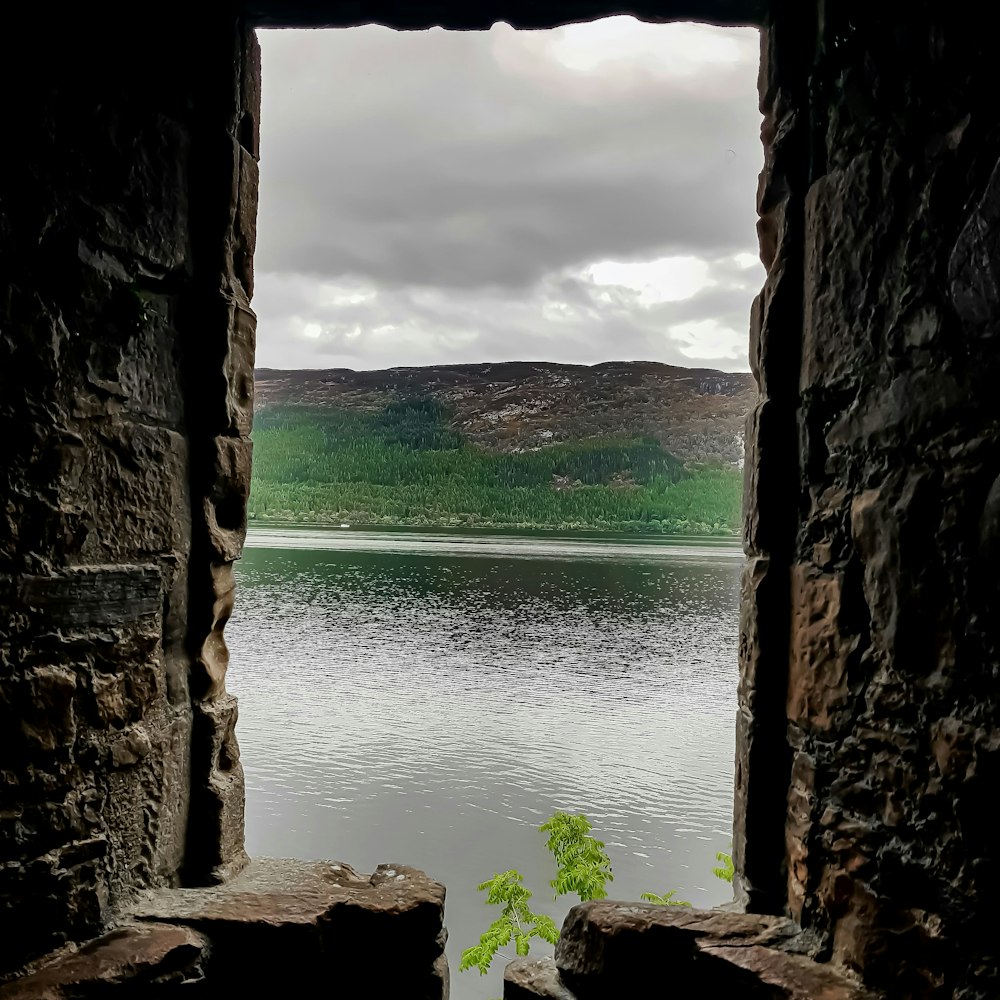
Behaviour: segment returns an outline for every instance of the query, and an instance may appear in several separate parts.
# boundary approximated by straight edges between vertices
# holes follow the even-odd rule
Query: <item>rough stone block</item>
[[[336,978],[336,987],[346,996],[405,997],[409,1000],[446,1000],[448,975],[442,972],[444,887],[417,870],[401,865],[380,865],[372,876],[360,875],[345,864],[258,858],[227,884],[209,888],[164,890],[146,895],[133,909],[134,918],[192,926],[212,941],[211,959],[205,970],[210,982],[224,983],[228,990],[249,990],[248,995],[260,995],[259,990],[301,988]]]
[[[30,613],[38,628],[68,628],[91,625],[121,625],[160,613],[162,577],[159,567],[154,565],[79,566],[48,576],[33,575],[16,578],[0,578],[0,598]]]
[[[841,623],[842,581],[837,575],[818,575],[805,565],[797,564],[792,571],[792,628],[787,710],[789,720],[801,726],[807,726],[824,731],[834,728],[843,709],[849,705],[851,697],[848,675],[849,658],[857,645],[857,638],[845,632]]]
[[[837,968],[814,961],[803,955],[791,954],[757,945],[716,945],[699,942],[699,951],[704,958],[715,959],[730,965],[743,975],[733,974],[731,983],[746,982],[751,984],[744,996],[758,996],[784,1000],[876,1000],[876,994],[864,989],[845,973]],[[718,965],[713,974],[724,975]],[[728,969],[721,980],[726,983],[729,973]]]
[[[232,613],[235,602],[235,583],[232,563],[211,565],[210,571],[212,604],[209,628],[199,652],[196,667],[200,674],[195,685],[196,693],[209,700],[222,696],[225,690],[225,678],[229,661],[229,653],[224,634],[225,627]]]
[[[1000,162],[994,169],[981,197],[969,215],[956,241],[949,260],[950,298],[968,334],[975,337],[995,338],[998,331],[997,317],[1000,298],[1000,273],[997,262],[1000,258]]]
[[[816,763],[811,756],[801,751],[793,753],[785,833],[786,854],[788,865],[788,902],[790,915],[797,920],[801,919],[809,882],[808,856],[815,806]]]
[[[228,273],[220,278],[224,288],[202,291],[191,302],[189,335],[196,345],[196,364],[191,365],[188,413],[188,419],[195,421],[200,436],[249,436],[252,424],[253,400],[253,378],[256,336],[256,318],[242,285]],[[195,469],[194,481],[199,478]]]
[[[81,372],[71,401],[73,415],[78,418],[121,417],[180,430],[184,420],[184,401],[181,383],[181,371],[176,349],[177,332],[173,325],[173,300],[167,289],[149,282],[140,290],[133,276],[120,273],[107,276],[108,294],[102,310],[101,321],[119,332],[118,336],[95,339],[89,343],[85,372]],[[80,249],[81,261],[87,253],[86,266],[97,269],[106,261],[118,262],[116,257],[89,251],[81,240]]]
[[[0,1000],[96,1000],[107,997],[125,1000],[129,998],[187,996],[191,986],[202,979],[202,963],[207,951],[207,943],[201,935],[189,928],[155,923],[144,923],[121,928],[86,945],[77,952],[60,957],[30,974],[0,987]],[[183,983],[186,989],[176,993]]]
[[[222,882],[241,870],[248,861],[244,848],[244,823],[245,789],[243,772],[235,730],[238,713],[237,700],[230,695],[195,705],[191,756],[193,777],[185,859],[186,879],[195,884]]]
[[[103,211],[94,213],[94,236],[99,243],[134,263],[135,271],[145,276],[163,277],[182,268],[189,253],[189,207],[187,186],[180,182],[190,168],[191,138],[184,125],[163,115],[137,113],[133,110],[113,117],[110,122],[94,123],[95,128],[103,126],[109,139],[104,148],[105,169],[119,178],[122,184],[117,197],[100,201]]]
[[[526,958],[518,958],[508,964],[504,970],[504,1000],[530,1000],[535,997],[544,1000],[576,1000],[575,996],[563,983],[557,967],[553,959],[549,958],[534,959]]]
[[[61,503],[78,509],[87,533],[79,561],[93,563],[136,562],[144,556],[185,552],[189,544],[190,528],[188,489],[188,448],[185,439],[177,432],[144,424],[116,423],[85,435],[87,449],[86,470],[75,489],[67,485],[62,489]]]
[[[231,430],[242,436],[249,435],[252,427],[254,392],[253,381],[256,341],[256,315],[250,307],[247,295],[236,294],[233,299],[230,309],[228,337],[228,350],[225,365],[227,389],[228,424]]]
[[[804,954],[811,940],[790,919],[722,911],[709,911],[602,900],[578,905],[569,912],[556,948],[555,961],[562,982],[578,1000],[596,1000],[610,996],[659,995],[668,983],[671,991],[697,991],[700,995],[753,997],[763,1000],[872,1000],[872,996],[838,968],[814,962]]]
[[[797,255],[799,226],[785,197],[757,222],[761,261],[768,267],[768,275],[754,310],[755,335],[750,345],[753,352],[751,364],[762,394],[765,398],[785,401],[794,400],[798,392],[798,363],[801,320],[801,266]]]
[[[17,971],[29,961],[63,946],[69,941],[85,940],[100,930],[107,919],[109,894],[106,871],[107,840],[102,836],[94,836],[84,839],[69,839],[40,856],[0,863],[0,927],[4,928],[0,952],[0,979]]]
[[[241,283],[248,303],[252,296],[254,283],[253,266],[256,238],[256,223],[258,203],[258,168],[255,156],[245,147],[240,150],[239,177],[239,194],[235,221],[234,242],[234,270],[237,280]],[[240,125],[240,141],[254,143],[256,139],[253,113],[246,111]]]
[[[216,437],[215,442],[214,473],[211,494],[204,500],[204,514],[211,544],[217,558],[224,562],[231,562],[240,557],[246,533],[246,505],[250,490],[252,443],[247,437]]]

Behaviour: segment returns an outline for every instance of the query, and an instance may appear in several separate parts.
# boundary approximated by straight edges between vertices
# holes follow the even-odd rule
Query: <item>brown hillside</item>
[[[611,362],[590,366],[535,362],[508,362],[491,364],[447,365],[357,372],[349,369],[295,370],[258,369],[256,373],[256,407],[287,403],[376,411],[394,399],[432,396],[453,413],[452,426],[475,444],[492,449],[521,450],[558,442],[612,434],[647,434],[656,437],[667,450],[684,460],[718,459],[735,465],[742,461],[744,420],[756,398],[756,386],[750,374],[675,367],[653,362]]]

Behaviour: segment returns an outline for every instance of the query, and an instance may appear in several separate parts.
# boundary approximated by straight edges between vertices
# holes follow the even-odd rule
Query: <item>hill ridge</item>
[[[742,464],[744,423],[758,395],[753,375],[702,368],[687,368],[648,361],[613,361],[587,365],[540,361],[508,361],[479,363],[397,367],[368,371],[344,368],[288,370],[262,367],[256,370],[256,405],[261,409],[281,404],[374,413],[395,399],[434,398],[449,411],[451,427],[471,443],[492,451],[531,451],[556,443],[619,435],[645,435],[656,439],[665,449],[685,462],[719,461],[735,468]]]

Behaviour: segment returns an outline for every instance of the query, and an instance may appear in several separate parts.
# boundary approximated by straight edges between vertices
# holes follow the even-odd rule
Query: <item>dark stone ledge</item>
[[[449,978],[444,949],[444,887],[417,870],[401,865],[380,865],[373,875],[360,875],[347,865],[331,862],[258,859],[224,886],[146,891],[122,917],[124,925],[74,952],[57,954],[36,964],[32,972],[0,987],[0,1000],[102,1000],[110,993],[114,1000],[215,1000],[221,997],[306,996],[370,997],[374,1000],[448,1000]]]
[[[207,948],[205,938],[189,928],[152,923],[124,927],[92,942],[75,952],[60,957],[29,975],[0,987],[0,1000],[99,1000],[109,995],[120,1000],[130,996],[156,998],[172,996],[175,989],[184,985],[185,990],[202,980],[202,964]]]
[[[875,995],[863,989],[843,969],[811,960],[808,953],[813,940],[786,918],[633,903],[602,901],[577,905],[566,918],[553,960],[518,959],[505,969],[505,1000],[605,1000],[609,997],[655,996],[667,989],[680,995],[730,996],[758,1000],[875,1000]]]
[[[504,970],[504,1000],[532,1000],[537,997],[543,1000],[576,1000],[574,995],[563,982],[553,959],[549,958],[534,959],[526,958],[518,958],[508,964]]]
[[[347,865],[333,862],[257,858],[235,878],[220,886],[155,891],[144,896],[131,910],[132,919],[184,925],[198,931],[210,941],[210,959],[206,967],[207,983],[257,996],[261,989],[307,987],[334,980],[345,996],[407,997],[411,1000],[446,1000],[448,989],[448,970],[444,955],[444,887],[416,869],[396,864],[379,866],[373,875],[360,875]]]

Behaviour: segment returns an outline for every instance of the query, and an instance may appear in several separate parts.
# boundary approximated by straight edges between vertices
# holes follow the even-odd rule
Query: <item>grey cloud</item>
[[[285,313],[298,319],[298,326],[287,325],[274,330],[274,360],[264,347],[260,364],[289,367],[337,367],[370,368],[477,360],[559,360],[590,364],[613,358],[660,360],[681,365],[699,363],[730,369],[745,369],[749,305],[752,294],[742,290],[708,288],[686,300],[636,307],[635,296],[626,290],[609,303],[596,297],[607,290],[570,276],[543,281],[526,296],[512,297],[502,292],[451,290],[443,293],[417,288],[382,288],[369,300],[322,305],[311,292],[308,282],[297,279],[280,293]],[[733,351],[692,357],[688,343],[670,337],[670,329],[709,321],[733,331]],[[550,306],[565,310],[565,317],[554,319],[545,313]],[[304,338],[300,329],[308,323],[319,336]]]
[[[755,250],[754,194],[761,157],[753,56],[669,83],[643,65],[590,76],[568,73],[524,51],[500,49],[491,34],[422,33],[399,35],[376,28],[343,32],[262,32],[264,91],[257,282],[260,363],[285,367],[339,365],[359,368],[515,358],[595,362],[623,356],[745,369],[745,350],[692,358],[689,344],[667,336],[672,325],[709,321],[742,332],[759,274],[739,269],[731,257]],[[639,308],[634,302],[600,303],[581,270],[601,259],[642,261],[665,256],[698,256],[710,262],[714,285],[684,301]],[[374,293],[359,301],[324,302],[330,284]],[[301,336],[307,323],[319,336]]]
[[[746,295],[731,291],[725,292],[709,289],[681,302],[664,303],[649,308],[642,316],[642,325],[650,329],[665,331],[674,326],[716,320],[719,324],[738,330],[749,330],[749,305]]]
[[[738,196],[745,192],[724,190],[711,202],[704,201],[696,184],[671,185],[657,178],[626,180],[610,178],[586,182],[572,179],[546,184],[527,179],[519,183],[476,186],[473,197],[465,198],[460,184],[439,192],[415,192],[404,197],[396,187],[372,213],[359,214],[357,206],[335,218],[336,237],[314,231],[318,224],[302,218],[295,230],[299,235],[271,252],[261,247],[263,268],[313,274],[365,276],[386,284],[425,284],[449,287],[525,286],[549,271],[606,257],[620,259],[734,252],[745,249],[748,237],[733,232],[733,217],[747,213]],[[392,208],[399,212],[394,219],[377,218]],[[437,212],[428,207],[435,201],[448,205]],[[703,211],[696,213],[690,207],[703,202]],[[418,207],[407,215],[407,203]]]
[[[584,99],[564,88],[507,73],[494,61],[490,36],[441,33],[395,36],[376,28],[322,33],[278,33],[264,38],[264,88],[260,269],[330,276],[355,274],[391,284],[424,283],[451,287],[524,286],[551,270],[605,256],[655,256],[694,251],[715,256],[743,249],[753,238],[753,187],[761,158],[752,73],[730,74],[733,93],[701,95],[670,90],[662,80],[646,79],[622,92],[611,86]]]

